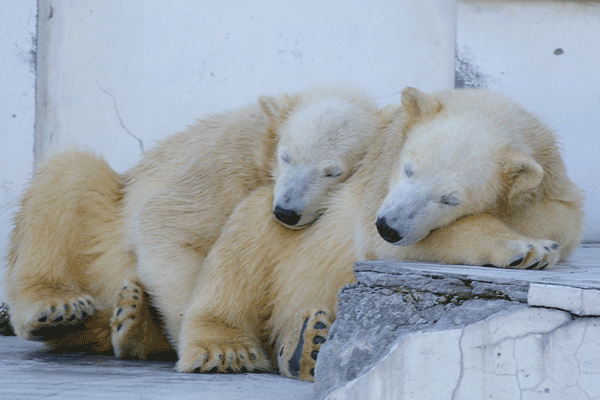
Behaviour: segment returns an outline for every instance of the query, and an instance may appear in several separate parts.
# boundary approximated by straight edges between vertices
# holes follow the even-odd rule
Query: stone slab
[[[512,378],[490,372],[488,364],[463,368],[464,357],[456,360],[448,355],[456,348],[462,349],[464,334],[492,319],[505,322],[496,325],[496,333],[505,335],[505,339],[489,339],[502,348],[501,340],[513,341],[527,337],[535,337],[543,342],[535,342],[523,355],[538,345],[546,352],[544,335],[579,316],[600,316],[600,246],[592,245],[579,248],[570,259],[550,270],[538,271],[517,270],[457,265],[447,265],[383,260],[355,262],[356,283],[340,290],[337,319],[330,330],[328,341],[322,346],[316,366],[315,399],[322,399],[332,392],[331,398],[463,398],[468,399],[493,398],[528,398],[538,386],[519,386],[526,378],[513,374]],[[560,355],[550,348],[544,359],[529,360],[532,374],[549,374],[559,368],[552,363]],[[573,386],[560,378],[564,372],[559,372],[543,390],[585,398]],[[445,367],[435,367],[437,361],[462,365],[457,378]],[[442,384],[438,395],[432,395],[439,383],[450,379],[457,381],[449,397],[444,394],[449,384]],[[556,315],[558,325],[546,329],[543,315]],[[480,386],[481,381],[487,381],[487,387],[507,388],[508,397]],[[588,350],[600,359],[600,350],[596,352],[592,341],[587,341]],[[595,329],[598,318],[590,318],[591,330]],[[516,357],[513,343],[511,349],[511,357]],[[492,358],[486,353],[478,356]],[[530,357],[539,357],[537,352]],[[415,348],[423,350],[415,353]],[[587,368],[578,364],[577,368]]]
[[[581,246],[568,260],[556,265],[552,270],[519,270],[492,268],[462,265],[450,265],[382,260],[356,262],[354,269],[358,282],[371,287],[388,287],[401,286],[416,290],[425,290],[436,293],[452,293],[459,295],[468,296],[472,293],[480,294],[489,293],[493,295],[504,294],[508,300],[527,301],[529,305],[557,308],[583,316],[593,316],[600,315],[600,245]]]

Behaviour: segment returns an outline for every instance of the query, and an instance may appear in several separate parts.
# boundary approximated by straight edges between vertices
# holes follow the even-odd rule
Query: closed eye
[[[460,202],[457,197],[450,195],[443,195],[440,200],[440,203],[446,205],[451,206],[455,206],[459,204]]]
[[[282,153],[280,156],[281,159],[284,163],[289,164],[291,161],[291,157],[290,155],[286,153]]]
[[[343,173],[344,172],[340,169],[336,168],[329,168],[324,171],[324,176],[330,178],[335,178],[340,177]]]

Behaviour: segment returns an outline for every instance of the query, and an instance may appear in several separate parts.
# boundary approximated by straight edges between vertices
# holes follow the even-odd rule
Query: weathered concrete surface
[[[600,348],[594,335],[600,334],[600,318],[577,318],[600,316],[600,246],[588,246],[579,249],[568,261],[549,271],[528,271],[389,261],[356,262],[355,269],[358,283],[343,288],[339,296],[338,317],[331,329],[328,341],[322,346],[316,366],[315,399],[417,398],[429,399],[535,398],[543,393],[547,398],[564,399],[600,398],[600,385],[593,386],[588,383],[600,377]]]
[[[600,335],[600,318],[572,318],[571,314],[558,310],[530,307],[519,311],[496,314],[485,320],[463,328],[432,332],[420,332],[409,335],[396,342],[382,360],[366,373],[330,394],[327,400],[400,399],[471,400],[491,399],[548,400],[581,400],[600,399],[600,347],[597,340]]]
[[[504,312],[513,312],[528,308],[524,301],[512,301],[500,296],[491,300],[488,292],[483,295],[474,294],[468,287],[450,279],[428,279],[413,275],[408,277],[412,284],[417,281],[421,289],[409,289],[400,286],[391,288],[375,287],[360,283],[348,286],[339,293],[338,316],[330,331],[328,340],[321,349],[315,371],[315,398],[321,399],[333,389],[341,386],[365,373],[387,355],[393,344],[406,337],[417,332],[438,332],[456,329],[481,321],[492,315]]]
[[[0,337],[0,399],[33,399],[46,398],[69,399],[170,399],[235,400],[277,400],[281,399],[300,400],[312,399],[313,384],[289,379],[279,375],[265,374],[238,374],[234,375],[212,374],[184,374],[173,371],[174,363],[162,362],[126,361],[109,357],[49,354],[42,343],[24,341],[15,337]]]

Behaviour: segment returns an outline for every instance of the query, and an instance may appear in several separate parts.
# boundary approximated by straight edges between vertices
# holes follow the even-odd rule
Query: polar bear
[[[199,157],[194,148],[198,146],[189,143],[179,149],[175,158],[157,153],[149,155],[128,174],[131,184],[126,184],[123,209],[127,246],[136,256],[137,275],[162,316],[172,345],[177,346],[182,316],[189,301],[199,269],[207,253],[219,236],[223,225],[239,201],[253,189],[271,180],[275,182],[272,206],[275,219],[289,228],[302,228],[314,221],[322,212],[330,193],[353,172],[356,165],[379,130],[379,110],[372,100],[356,89],[340,87],[318,87],[291,97],[258,99],[263,112],[275,122],[271,135],[277,134],[277,148],[244,139],[235,139],[229,135],[215,134],[201,141],[205,153],[215,157]],[[122,295],[125,302],[117,304],[113,321],[113,344],[117,353],[140,353],[140,340],[128,336],[134,329],[139,308],[131,290],[137,286],[132,283]],[[165,169],[171,164],[168,180],[155,174],[154,169]],[[229,123],[234,124],[228,131],[240,130],[243,125],[232,119]],[[238,162],[245,157],[254,160],[256,166]],[[255,177],[260,170],[263,176]],[[124,350],[133,347],[138,350]]]
[[[177,370],[184,372],[204,371],[243,371],[258,365],[264,368],[274,365],[284,375],[305,380],[313,380],[316,359],[336,314],[337,294],[340,288],[355,281],[352,270],[353,261],[364,259],[389,259],[492,266],[504,268],[550,268],[555,262],[568,256],[579,243],[583,225],[582,193],[568,178],[552,131],[532,115],[501,95],[479,90],[448,90],[430,95],[408,87],[402,94],[402,107],[385,109],[387,125],[370,146],[355,172],[328,202],[326,211],[317,222],[301,231],[287,230],[272,220],[269,204],[274,192],[267,186],[258,189],[239,204],[208,255],[189,307],[186,311],[179,341]]]
[[[272,212],[278,222],[299,229],[318,218],[330,193],[351,174],[378,129],[379,111],[374,102],[358,89],[334,86],[316,88],[290,95],[262,96],[254,103],[236,110],[207,117],[185,131],[167,138],[146,153],[138,165],[123,175],[116,174],[103,159],[87,152],[70,151],[54,155],[39,166],[22,200],[11,237],[6,283],[12,323],[18,335],[26,339],[49,341],[55,346],[74,348],[74,342],[89,350],[108,351],[114,344],[118,356],[146,357],[149,352],[167,351],[170,347],[156,318],[133,324],[130,300],[145,299],[144,286],[156,300],[155,305],[172,332],[177,330],[177,317],[194,280],[206,254],[219,235],[223,225],[239,201],[257,187],[275,182]],[[128,333],[139,328],[144,343],[136,343]],[[128,292],[118,299],[119,307],[113,312],[115,302],[124,282]],[[111,339],[109,323],[111,315],[118,334]],[[172,296],[171,282],[178,282],[178,297]],[[152,308],[144,307],[143,315],[157,315]]]

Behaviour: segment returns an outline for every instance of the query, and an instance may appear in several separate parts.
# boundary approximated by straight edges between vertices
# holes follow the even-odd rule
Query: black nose
[[[284,224],[291,226],[295,225],[300,221],[301,216],[294,211],[295,210],[285,209],[277,205],[274,210],[274,214],[275,218]]]
[[[388,242],[393,244],[399,242],[402,238],[397,231],[390,227],[387,223],[385,217],[377,218],[376,225],[377,229],[381,237]]]

